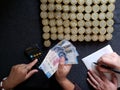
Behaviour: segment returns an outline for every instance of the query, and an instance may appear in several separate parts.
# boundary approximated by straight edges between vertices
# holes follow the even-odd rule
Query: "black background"
[[[32,45],[37,43],[40,47],[40,49],[44,52],[43,54],[47,53],[47,52],[49,48],[46,48],[43,46],[42,31],[41,19],[39,15],[40,13],[40,1],[38,0],[0,0],[0,80],[2,80],[2,78],[8,76],[9,73],[12,66],[17,64],[24,63],[29,63],[29,61],[24,55],[24,50],[28,47]],[[82,89],[83,90],[93,90],[87,82],[86,79],[87,74],[87,70],[84,64],[82,63],[81,58],[82,58],[105,46],[106,45],[110,44],[112,46],[113,50],[119,54],[120,54],[120,48],[119,50],[120,44],[120,23],[120,9],[119,4],[120,6],[120,0],[116,0],[116,8],[114,12],[114,18],[115,22],[114,26],[113,39],[109,41],[101,42],[103,43],[97,42],[90,42],[88,43],[84,42],[80,42],[72,43],[76,46],[78,53],[79,51],[79,58],[78,56],[79,64],[77,65],[73,65],[73,66],[69,75],[68,78],[74,82],[76,82]],[[38,73],[34,75],[29,79],[16,87],[16,90],[31,89],[37,90],[37,89],[41,90],[42,89],[43,90],[43,88],[51,90],[56,90],[60,89],[59,85],[57,83],[54,78],[54,75],[51,79],[47,79],[43,72],[41,71],[38,72]],[[59,41],[56,41],[52,46],[56,44]]]

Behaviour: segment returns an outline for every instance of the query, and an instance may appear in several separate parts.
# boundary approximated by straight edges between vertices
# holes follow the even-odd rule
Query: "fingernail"
[[[90,72],[93,70],[89,69],[89,73]]]
[[[64,64],[64,60],[62,58],[60,61],[60,64]]]
[[[38,72],[38,70],[35,71]]]
[[[38,62],[38,59],[35,59],[36,62]]]

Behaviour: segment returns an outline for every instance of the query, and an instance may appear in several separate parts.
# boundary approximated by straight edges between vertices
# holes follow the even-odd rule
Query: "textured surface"
[[[39,0],[1,0],[0,3],[0,81],[3,77],[7,76],[12,66],[21,63],[27,63],[30,61],[26,59],[23,52],[24,52],[25,48],[33,44],[38,43],[41,49],[42,50],[46,53],[48,49],[43,46],[42,31],[42,27],[41,25],[39,13],[40,13],[39,8],[40,3]],[[114,31],[112,40],[100,43],[101,42],[88,42],[90,43],[82,42],[83,43],[79,42],[73,43],[77,48],[78,51],[80,55],[78,58],[79,60],[79,64],[77,65],[73,65],[72,69],[69,75],[69,78],[73,81],[77,83],[83,90],[92,90],[86,81],[87,71],[87,70],[84,64],[82,63],[81,58],[82,58],[103,47],[108,44],[111,44],[113,50],[119,54],[120,54],[120,48],[119,50],[120,44],[120,39],[119,41],[120,35],[120,9],[119,4],[120,6],[120,0],[116,0],[116,8],[114,14],[115,25],[114,26],[115,31]],[[40,71],[40,72],[31,77],[30,79],[19,86],[20,90],[25,90],[22,88],[39,88],[39,89],[39,90],[43,90],[44,89],[40,89],[41,87],[47,87],[54,88],[51,90],[58,90],[59,87],[55,81],[53,77],[49,80],[46,78],[42,71]],[[52,46],[58,42],[57,40]],[[38,89],[33,89],[33,90],[37,90]],[[18,87],[17,90],[19,90]]]

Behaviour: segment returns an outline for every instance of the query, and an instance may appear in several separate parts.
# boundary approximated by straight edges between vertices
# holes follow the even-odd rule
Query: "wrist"
[[[4,77],[0,83],[0,90],[11,90],[5,86],[5,82],[7,78],[6,76],[5,79]]]
[[[74,90],[75,86],[69,79],[65,78],[66,79],[59,80],[58,82],[63,89],[64,90]]]
[[[6,79],[2,81],[2,86],[4,89],[5,90],[10,90],[14,87],[10,84],[12,83],[8,81],[8,78],[6,78]]]
[[[58,83],[62,84],[63,83],[64,83],[69,79],[65,78],[61,78],[63,79],[57,79]]]

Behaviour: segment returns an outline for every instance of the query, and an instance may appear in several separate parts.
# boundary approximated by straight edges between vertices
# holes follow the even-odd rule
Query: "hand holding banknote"
[[[59,67],[58,65],[58,70],[56,71],[55,76],[58,81],[64,81],[66,78],[72,66],[71,64],[65,64],[65,60],[63,56],[60,60]]]
[[[63,56],[61,59],[60,57],[60,62],[58,66],[58,68],[55,74],[55,77],[58,82],[63,89],[64,90],[74,90],[75,86],[69,79],[67,79],[68,72],[69,73],[72,66],[71,64],[65,64],[65,59]]]
[[[75,47],[76,46],[71,45],[73,44],[71,43],[70,42],[66,40],[63,40],[59,42],[59,43],[49,50],[46,56],[43,61],[39,67],[39,69],[43,70],[43,71],[48,78],[49,78],[57,71],[59,63],[60,58],[63,57],[64,57],[65,61],[65,64],[78,64],[77,56],[79,55]]]

